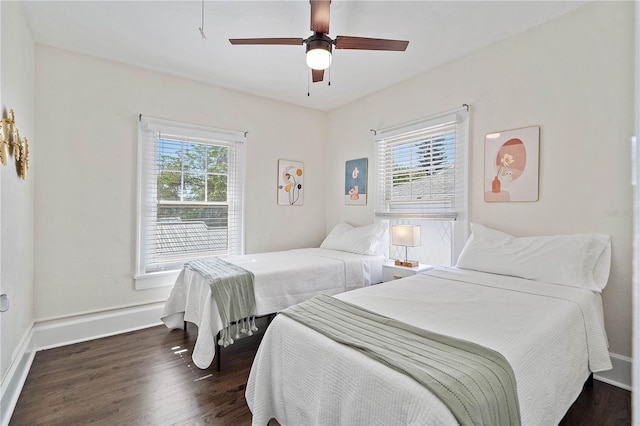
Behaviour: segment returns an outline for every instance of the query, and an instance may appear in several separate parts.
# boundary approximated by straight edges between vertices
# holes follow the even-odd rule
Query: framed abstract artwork
[[[485,138],[484,198],[486,202],[515,202],[522,201],[527,202],[537,201],[539,196],[539,138],[540,130],[538,125],[524,128],[487,134]]]
[[[287,160],[278,160],[278,175],[277,198],[278,205],[282,205],[299,206],[303,205],[304,195],[304,167],[303,162]]]
[[[367,205],[367,158],[362,158],[353,160],[346,161],[345,170],[345,187],[344,192],[346,205]]]

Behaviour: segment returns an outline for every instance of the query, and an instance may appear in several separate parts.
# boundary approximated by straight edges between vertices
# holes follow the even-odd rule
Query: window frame
[[[376,190],[377,200],[375,208],[375,215],[377,219],[387,220],[391,223],[417,224],[421,221],[433,221],[452,222],[451,243],[451,264],[455,265],[469,234],[468,195],[469,168],[468,164],[469,152],[469,107],[465,104],[463,107],[414,121],[376,131],[374,136],[375,148],[376,180]],[[385,151],[385,142],[414,134],[421,135],[431,128],[436,128],[448,122],[455,124],[454,196],[450,208],[433,209],[433,203],[421,203],[417,202],[405,203],[401,209],[394,209],[390,207],[388,194],[393,185],[393,173],[389,173],[389,169],[385,170]],[[408,138],[407,144],[416,143],[420,138],[414,139]]]
[[[154,118],[140,115],[138,122],[137,202],[136,219],[136,260],[134,277],[136,290],[173,285],[184,263],[189,260],[205,256],[234,254],[244,254],[244,209],[246,145],[245,132],[221,129]],[[180,143],[189,143],[207,145],[226,146],[228,155],[227,174],[227,241],[228,249],[223,252],[215,252],[211,251],[167,257],[164,262],[158,262],[155,270],[150,270],[149,265],[153,264],[149,259],[147,247],[156,242],[149,239],[149,233],[156,229],[158,222],[157,206],[162,203],[157,198],[157,178],[160,171],[157,166],[157,156],[158,142],[162,139],[175,140]],[[184,201],[185,205],[197,204],[210,205],[196,201]],[[181,174],[185,172],[181,164]]]

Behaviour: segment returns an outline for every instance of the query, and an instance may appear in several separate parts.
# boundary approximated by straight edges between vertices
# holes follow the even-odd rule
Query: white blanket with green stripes
[[[254,287],[254,277],[251,272],[217,257],[210,257],[191,261],[186,263],[185,268],[195,271],[207,279],[211,290],[211,294],[218,308],[223,327],[218,343],[225,347],[233,343],[235,338],[239,338],[241,334],[251,335],[258,330],[255,324],[255,309],[256,305]],[[235,324],[235,333],[232,331]]]
[[[307,301],[284,310],[280,314],[291,318],[336,341],[386,365],[412,378],[435,394],[450,410],[460,425],[491,425],[520,426],[520,416],[515,377],[510,365],[501,354],[478,344],[431,332],[375,313],[326,295],[319,295]]]

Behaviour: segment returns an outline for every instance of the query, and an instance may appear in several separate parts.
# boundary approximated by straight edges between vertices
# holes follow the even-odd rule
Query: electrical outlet
[[[9,300],[7,294],[1,294],[0,297],[0,312],[4,312],[8,311],[9,307]]]

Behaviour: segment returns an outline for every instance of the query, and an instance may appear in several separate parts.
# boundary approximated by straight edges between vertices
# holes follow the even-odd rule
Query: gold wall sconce
[[[24,180],[26,180],[28,165],[28,141],[26,137],[20,139],[19,131],[15,123],[14,111],[10,109],[8,118],[2,118],[1,123],[2,124],[0,138],[0,161],[2,165],[6,165],[9,158],[13,155],[15,161],[17,174]]]

